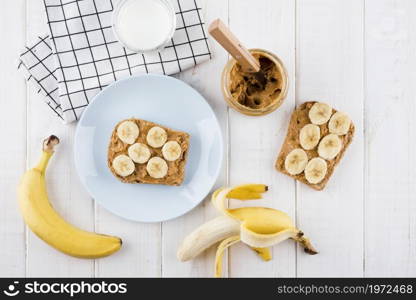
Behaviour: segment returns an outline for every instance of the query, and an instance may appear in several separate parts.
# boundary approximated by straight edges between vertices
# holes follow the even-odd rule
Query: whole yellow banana
[[[37,236],[56,249],[68,255],[80,258],[98,258],[108,256],[119,250],[122,244],[121,238],[97,234],[81,230],[64,221],[60,215],[53,208],[48,199],[45,177],[45,173],[48,163],[54,152],[54,148],[59,142],[59,138],[52,136],[44,141],[42,155],[40,161],[35,167],[24,174],[18,188],[18,200],[21,212],[25,221],[28,226]]]

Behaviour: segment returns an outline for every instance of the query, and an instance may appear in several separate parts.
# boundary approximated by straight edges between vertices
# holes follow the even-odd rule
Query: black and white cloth
[[[44,94],[47,105],[66,123],[78,120],[89,103],[98,92],[116,80],[135,74],[152,73],[171,75],[192,67],[211,58],[204,22],[202,18],[201,7],[197,0],[171,0],[176,10],[177,22],[177,29],[172,39],[165,49],[159,52],[138,54],[125,49],[116,39],[112,30],[112,13],[119,0],[44,0],[49,31],[49,35],[39,36],[36,43],[27,47],[20,57],[19,68],[24,74],[25,78],[34,84],[38,92]]]

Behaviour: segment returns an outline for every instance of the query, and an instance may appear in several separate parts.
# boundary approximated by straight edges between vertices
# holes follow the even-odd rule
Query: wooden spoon
[[[229,54],[233,56],[236,61],[241,65],[243,71],[253,73],[258,81],[263,87],[267,84],[267,80],[262,70],[259,62],[239,41],[236,37],[229,29],[220,19],[216,19],[210,24],[209,28],[209,32],[212,36]]]

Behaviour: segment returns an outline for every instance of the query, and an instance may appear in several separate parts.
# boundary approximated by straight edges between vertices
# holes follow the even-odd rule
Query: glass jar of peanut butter
[[[245,72],[235,59],[231,59],[224,68],[222,75],[222,91],[225,99],[230,107],[244,114],[252,116],[260,116],[268,114],[274,111],[281,106],[287,95],[288,87],[288,78],[286,70],[281,60],[274,54],[262,49],[251,49],[249,50],[260,63],[262,76],[260,81],[259,76],[254,73]]]

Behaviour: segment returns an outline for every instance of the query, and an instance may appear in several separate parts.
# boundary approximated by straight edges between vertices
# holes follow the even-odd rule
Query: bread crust
[[[149,121],[132,118],[133,119],[124,120],[118,123],[115,127],[112,133],[108,149],[108,166],[114,176],[124,183],[137,184],[153,184],[175,186],[179,186],[183,183],[185,175],[185,169],[189,147],[190,135],[184,132],[174,130]],[[127,177],[120,177],[115,171],[112,165],[112,161],[118,156],[123,154],[128,156],[128,149],[131,145],[126,144],[119,139],[117,135],[117,129],[119,125],[126,121],[131,121],[137,124],[140,130],[140,134],[135,143],[142,143],[147,145],[151,152],[151,157],[159,157],[163,158],[162,148],[154,148],[148,145],[146,138],[148,131],[153,127],[157,126],[163,128],[167,133],[168,137],[168,141],[177,141],[181,147],[182,151],[181,157],[174,162],[166,161],[168,165],[168,173],[163,179],[157,179],[150,177],[146,169],[147,163],[143,164],[139,164],[135,163],[135,172],[131,175]]]
[[[324,189],[332,175],[336,167],[344,156],[346,150],[352,142],[355,132],[355,127],[352,122],[347,134],[343,136],[339,136],[343,144],[342,149],[338,155],[333,160],[327,161],[328,167],[327,173],[323,181],[317,184],[311,184],[307,181],[303,172],[298,175],[290,175],[285,168],[285,160],[287,155],[293,150],[297,148],[302,148],[299,139],[300,130],[306,125],[311,123],[309,117],[309,111],[316,101],[310,101],[302,104],[296,109],[292,115],[289,125],[288,131],[280,152],[276,161],[275,166],[278,171],[291,177],[307,185],[316,190],[320,191]],[[317,151],[318,147],[312,150],[305,150],[309,160],[319,156]],[[321,131],[321,139],[330,133],[328,127],[328,123],[319,126]],[[333,109],[333,114],[337,112],[337,110]]]

